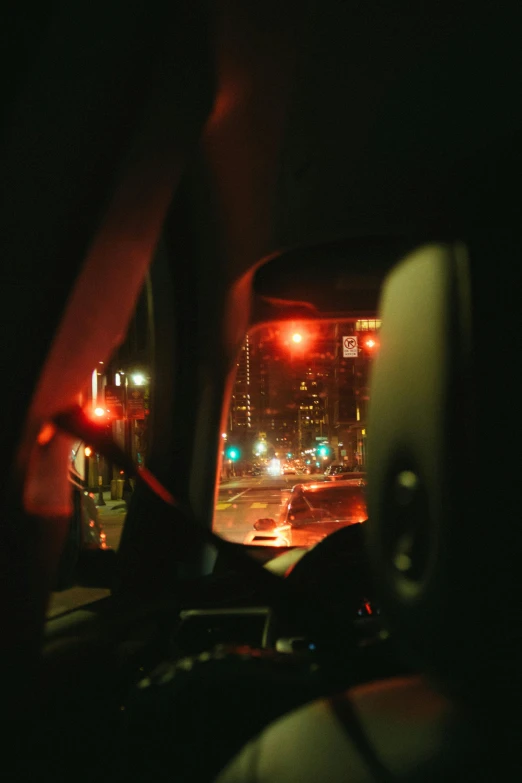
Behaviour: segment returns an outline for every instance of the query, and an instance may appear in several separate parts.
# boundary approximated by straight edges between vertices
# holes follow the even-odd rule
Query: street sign
[[[358,355],[358,337],[352,335],[343,337],[343,358],[356,358]]]
[[[143,419],[145,416],[145,388],[133,388],[128,390],[127,395],[127,415],[129,419]]]
[[[109,410],[111,418],[116,420],[123,419],[124,415],[123,404],[123,389],[122,387],[106,385],[104,391],[106,409]]]

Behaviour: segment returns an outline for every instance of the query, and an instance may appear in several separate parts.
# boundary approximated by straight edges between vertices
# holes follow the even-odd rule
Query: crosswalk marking
[[[268,504],[266,503],[259,502],[255,502],[251,504],[250,508],[253,509],[257,509],[266,508]]]

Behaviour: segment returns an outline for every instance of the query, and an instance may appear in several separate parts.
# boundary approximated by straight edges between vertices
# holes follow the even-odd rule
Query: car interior
[[[4,373],[0,531],[3,780],[267,782],[521,780],[522,676],[519,486],[520,389],[515,369],[522,333],[520,318],[522,170],[522,5],[511,0],[494,7],[463,2],[387,3],[348,0],[131,2],[9,5],[4,17],[2,173],[2,348]],[[313,546],[251,546],[228,541],[212,525],[221,471],[223,433],[241,347],[248,330],[297,319],[312,323],[382,318],[379,350],[372,369],[365,485],[369,520],[338,530]],[[142,467],[89,416],[84,395],[94,368],[108,361],[124,340],[141,291],[147,290],[153,351],[150,454]],[[119,546],[81,551],[71,520],[70,450],[80,439],[110,459],[135,481]],[[63,613],[48,614],[50,596],[73,585],[92,598]]]

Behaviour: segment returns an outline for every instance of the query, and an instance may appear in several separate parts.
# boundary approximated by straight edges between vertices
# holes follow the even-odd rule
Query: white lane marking
[[[231,503],[232,502],[241,496],[247,493],[250,489],[250,488],[243,491],[232,497],[227,499],[227,502]]]

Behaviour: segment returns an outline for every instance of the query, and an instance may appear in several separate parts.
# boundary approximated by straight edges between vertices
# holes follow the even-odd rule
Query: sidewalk
[[[95,503],[97,508],[100,513],[104,513],[106,511],[119,511],[126,512],[126,505],[123,499],[113,500],[111,498],[111,491],[107,491],[102,493],[103,498],[105,502],[105,505],[101,506],[98,505],[98,493],[95,493],[94,496]]]

